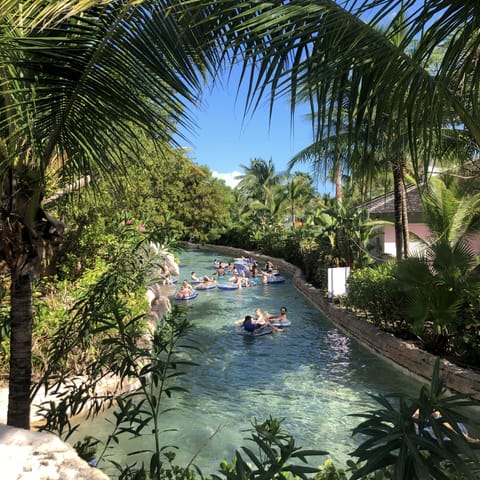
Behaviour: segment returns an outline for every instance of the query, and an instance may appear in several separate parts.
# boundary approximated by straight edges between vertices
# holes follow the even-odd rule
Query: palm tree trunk
[[[403,180],[401,171],[401,167],[398,161],[395,160],[392,164],[393,177],[394,181],[394,220],[395,232],[396,254],[396,259],[400,261],[403,257],[403,215],[402,206],[403,202],[402,189],[404,190]]]
[[[403,160],[401,163],[401,198],[402,220],[402,228],[403,248],[404,252],[403,253],[405,258],[408,257],[409,249],[409,226],[408,217],[407,196],[405,184],[404,180],[405,176],[406,165]]]
[[[337,204],[341,202],[343,197],[342,172],[342,164],[341,157],[342,156],[338,155],[336,160],[335,169],[335,192]]]
[[[7,420],[7,425],[26,429],[30,429],[30,394],[32,367],[31,363],[33,310],[32,305],[32,280],[30,274],[12,275],[11,286],[11,310],[10,317],[11,325],[10,348],[10,366],[9,389]]]

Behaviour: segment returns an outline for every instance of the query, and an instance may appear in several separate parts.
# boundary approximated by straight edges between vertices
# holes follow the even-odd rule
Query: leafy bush
[[[449,395],[446,391],[444,379],[439,376],[439,362],[437,359],[430,386],[421,387],[418,398],[410,399],[398,394],[374,396],[379,406],[364,414],[353,414],[364,419],[353,431],[354,435],[360,434],[367,437],[352,454],[358,461],[351,480],[370,478],[371,474],[380,474],[383,478],[403,480],[465,479],[476,480],[480,471],[480,458],[478,454],[479,443],[471,443],[464,435],[460,425],[467,421],[472,421],[468,411],[470,407],[478,408],[478,402],[472,401],[465,395]]]
[[[238,450],[232,463],[222,462],[220,468],[221,477],[213,474],[212,478],[216,480],[277,479],[293,479],[298,478],[307,479],[306,473],[316,473],[320,469],[307,465],[307,457],[324,455],[328,452],[316,450],[305,450],[297,446],[294,439],[281,428],[281,422],[271,417],[262,423],[253,422],[253,432],[250,439],[254,443],[259,451],[255,452],[245,446]],[[291,463],[299,460],[303,463]],[[246,457],[242,456],[241,450]]]
[[[320,465],[320,471],[314,478],[314,480],[347,480],[347,478],[344,470],[336,468],[332,460],[328,458],[321,467]]]
[[[404,332],[408,325],[408,316],[405,309],[406,301],[405,295],[394,275],[396,266],[393,262],[370,267],[354,270],[350,275],[348,279],[348,290],[347,305],[364,315],[376,325],[393,332],[399,333]]]
[[[458,341],[468,330],[475,331],[480,323],[479,309],[480,279],[476,274],[473,267],[474,255],[469,243],[459,241],[451,245],[446,239],[441,239],[430,245],[420,256],[407,258],[398,264],[395,275],[401,288],[405,293],[406,305],[412,321],[412,330],[421,337],[426,348],[433,353],[444,354],[451,351],[454,344],[461,345]],[[470,343],[471,337],[466,340]]]

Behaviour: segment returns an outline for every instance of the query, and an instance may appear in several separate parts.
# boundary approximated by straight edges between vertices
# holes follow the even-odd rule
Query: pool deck
[[[400,339],[391,334],[382,331],[350,312],[327,301],[321,291],[305,281],[303,273],[299,268],[281,259],[237,248],[214,245],[201,245],[185,242],[181,244],[185,248],[200,248],[204,250],[219,252],[236,257],[241,256],[250,257],[263,261],[270,260],[276,265],[292,274],[294,286],[331,321],[346,334],[356,339],[363,345],[405,371],[410,374],[416,376],[421,380],[430,381],[437,357],[421,349],[413,342]],[[445,379],[447,388],[455,392],[469,395],[474,399],[480,401],[480,374],[474,371],[460,367],[444,359],[440,359],[440,366],[441,374]]]

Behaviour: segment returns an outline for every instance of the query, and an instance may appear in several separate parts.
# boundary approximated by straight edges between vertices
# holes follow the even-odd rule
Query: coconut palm
[[[237,177],[236,178],[240,180],[237,186],[237,188],[249,198],[261,202],[266,206],[268,201],[268,190],[279,183],[280,177],[276,174],[274,164],[271,158],[268,162],[266,160],[259,158],[250,159],[250,166],[242,165],[241,166],[244,170],[244,174]]]
[[[337,202],[341,202],[343,198],[343,181],[344,175],[348,170],[348,146],[342,142],[347,140],[345,135],[342,137],[329,137],[319,142],[315,142],[309,145],[296,154],[289,162],[288,167],[292,168],[299,163],[306,163],[311,166],[314,176],[320,178],[325,179],[330,178],[333,182],[335,186],[335,197]]]
[[[50,253],[61,241],[63,225],[48,212],[44,202],[48,177],[55,176],[60,187],[87,175],[105,175],[113,180],[125,161],[138,158],[136,154],[142,147],[138,132],[146,132],[160,143],[171,138],[178,124],[189,126],[185,114],[189,104],[196,103],[203,75],[213,58],[207,45],[201,45],[201,31],[192,27],[184,32],[177,20],[185,8],[179,2],[137,1],[96,1],[56,2],[37,0],[14,1],[6,0],[0,9],[0,265],[9,274],[11,346],[8,414],[8,425],[29,428],[32,322],[32,281],[40,275]]]
[[[300,172],[296,172],[292,175],[285,175],[284,177],[286,181],[284,189],[285,198],[288,202],[290,213],[290,217],[292,228],[295,228],[297,217],[297,212],[301,204],[305,205],[314,197],[314,191],[312,185],[312,179],[308,174]]]
[[[426,174],[432,162],[431,154],[442,137],[444,124],[458,124],[467,129],[477,144],[480,140],[478,116],[478,89],[480,77],[480,64],[477,60],[480,27],[476,1],[427,0],[419,6],[414,0],[371,0],[336,3],[329,0],[297,0],[291,1],[267,2],[251,5],[247,2],[224,1],[213,7],[208,21],[214,35],[223,36],[225,47],[233,58],[250,61],[251,70],[246,63],[242,77],[249,87],[248,104],[254,107],[268,94],[272,106],[278,97],[289,96],[293,111],[297,102],[307,98],[312,108],[313,120],[318,142],[329,137],[346,135],[351,149],[355,149],[364,171],[372,171],[376,149],[397,143],[400,137],[407,139],[406,145],[415,175]],[[402,184],[405,173],[405,155],[399,156],[390,157],[396,177],[398,222],[406,221],[404,194]],[[438,52],[437,46],[446,45],[445,54],[436,71],[431,70],[431,61]],[[408,233],[404,227],[397,230],[398,244],[407,246]]]

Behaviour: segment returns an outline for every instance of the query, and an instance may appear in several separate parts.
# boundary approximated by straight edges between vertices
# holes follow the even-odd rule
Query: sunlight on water
[[[191,358],[200,365],[191,368],[184,382],[190,392],[174,396],[168,403],[177,409],[161,418],[164,428],[177,428],[176,433],[165,433],[161,443],[180,446],[177,458],[179,464],[186,464],[200,448],[200,453],[194,462],[205,473],[214,473],[223,459],[231,460],[237,447],[248,444],[244,439],[254,417],[261,421],[271,416],[285,419],[284,426],[295,438],[298,444],[308,448],[327,450],[335,463],[342,467],[360,439],[352,438],[351,430],[360,420],[349,414],[363,412],[372,405],[369,394],[400,392],[414,394],[419,386],[416,380],[404,374],[343,334],[317,310],[292,286],[285,272],[280,272],[288,279],[284,284],[260,285],[238,291],[222,291],[217,289],[200,292],[198,298],[188,303],[192,307],[189,315],[194,325],[190,335],[202,345],[202,351]],[[233,321],[253,312],[257,306],[276,314],[282,305],[286,305],[292,326],[283,332],[256,338],[246,337],[235,333]],[[232,260],[219,254],[186,251],[181,256],[181,279],[189,277],[191,271],[195,271],[198,276],[212,273],[212,259]],[[123,462],[126,452],[150,447],[152,440],[149,435],[139,439],[125,440],[114,455]],[[94,434],[101,435],[101,421],[96,419]],[[322,464],[325,457],[320,457],[315,461]],[[91,427],[83,426],[83,434]],[[104,433],[109,433],[107,424]]]

